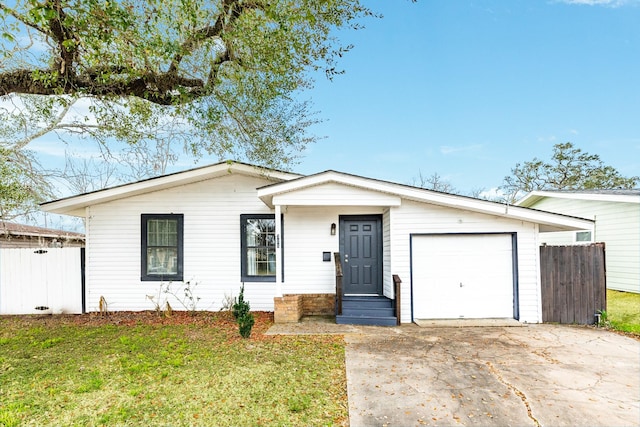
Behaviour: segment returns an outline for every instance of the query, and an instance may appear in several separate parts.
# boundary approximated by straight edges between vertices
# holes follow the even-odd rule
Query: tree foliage
[[[356,0],[330,0],[321,2],[306,0],[269,1],[265,0],[117,0],[16,0],[12,6],[0,2],[0,31],[5,49],[0,60],[0,96],[26,94],[31,96],[13,103],[15,109],[3,112],[3,118],[23,122],[30,117],[41,123],[37,135],[55,130],[75,131],[105,140],[112,138],[132,143],[155,138],[157,129],[166,121],[177,121],[186,132],[185,143],[191,152],[233,156],[272,166],[286,165],[299,150],[314,139],[304,131],[315,121],[307,103],[295,101],[296,92],[312,85],[307,71],[324,69],[329,77],[337,73],[336,59],[350,48],[342,46],[330,35],[333,28],[358,27],[357,18],[373,14]],[[86,113],[74,116],[68,113],[80,98],[88,98],[88,111],[96,120],[88,121]],[[29,136],[17,130],[13,142],[24,145]]]
[[[51,194],[49,185],[43,179],[34,179],[34,175],[27,168],[32,164],[33,159],[29,157],[29,153],[17,153],[7,149],[0,147],[0,220],[11,220],[17,215],[30,213],[37,207],[37,203],[40,202],[43,195]]]
[[[576,147],[570,142],[555,144],[551,159],[548,163],[538,158],[522,163],[518,163],[511,171],[511,175],[505,177],[501,188],[507,196],[507,201],[511,202],[528,192],[536,190],[566,190],[634,188],[640,181],[638,176],[624,177],[612,166],[605,165],[598,155],[589,154]]]
[[[375,15],[357,0],[14,0],[0,3],[0,146],[18,154],[34,139],[53,133],[63,140],[72,136],[98,142],[104,148],[115,141],[146,146],[158,143],[180,147],[193,155],[211,154],[220,158],[233,158],[271,167],[288,168],[306,145],[317,139],[307,129],[318,120],[308,103],[300,100],[300,92],[313,84],[309,71],[324,71],[329,78],[338,73],[337,61],[351,46],[344,46],[333,36],[335,28],[360,28],[360,18]]]

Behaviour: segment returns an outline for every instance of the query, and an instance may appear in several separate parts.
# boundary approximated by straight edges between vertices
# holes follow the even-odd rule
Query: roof
[[[632,203],[640,203],[640,189],[593,189],[591,190],[537,190],[529,193],[515,203],[517,206],[528,207],[534,206],[537,202],[544,198],[553,198],[581,200],[613,202]]]
[[[591,220],[488,201],[470,197],[440,192],[331,170],[307,176],[264,168],[237,162],[227,161],[208,166],[123,185],[103,190],[78,195],[41,204],[42,209],[49,212],[79,216],[84,216],[86,207],[97,204],[132,196],[170,188],[236,173],[244,175],[266,177],[274,183],[258,188],[258,197],[268,206],[273,208],[280,196],[330,183],[351,187],[361,192],[377,192],[379,202],[387,206],[400,206],[402,198],[447,207],[482,213],[504,218],[526,221],[539,224],[542,231],[579,230],[592,228],[594,224]],[[334,205],[358,203],[354,200],[338,201],[325,199],[325,203]]]
[[[271,207],[277,204],[279,196],[313,187],[330,183],[335,183],[356,188],[374,191],[420,202],[486,214],[540,224],[540,231],[553,231],[589,229],[593,227],[592,220],[510,205],[464,196],[446,193],[375,179],[330,170],[320,173],[262,187],[258,189],[258,195],[264,203]]]
[[[165,175],[109,188],[47,202],[40,205],[44,211],[81,217],[85,216],[85,208],[92,205],[160,190],[185,185],[226,175],[236,173],[248,176],[265,177],[276,182],[296,178],[300,175],[273,169],[269,169],[234,161],[226,161],[211,165]]]
[[[0,221],[0,237],[8,236],[35,237],[40,237],[61,239],[70,240],[84,240],[85,236],[83,233],[73,232],[61,230],[28,225],[6,222]]]

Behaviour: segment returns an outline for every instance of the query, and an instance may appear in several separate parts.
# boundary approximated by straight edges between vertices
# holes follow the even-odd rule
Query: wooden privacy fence
[[[595,324],[596,314],[599,310],[606,310],[605,248],[605,243],[596,243],[588,245],[558,246],[540,246],[540,260],[542,307],[542,322],[552,322],[566,324]]]
[[[67,247],[65,248],[0,248],[0,314],[41,314],[80,313],[84,312],[83,289],[83,249],[79,247]]]

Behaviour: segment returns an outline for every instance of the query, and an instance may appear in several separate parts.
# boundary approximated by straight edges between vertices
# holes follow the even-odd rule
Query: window
[[[576,242],[591,242],[592,238],[590,237],[592,236],[590,231],[578,231],[580,232],[576,232]]]
[[[276,255],[275,216],[268,214],[262,214],[260,215],[241,215],[241,259],[242,281],[275,281],[276,267]]]
[[[183,281],[183,214],[141,214],[141,281]]]

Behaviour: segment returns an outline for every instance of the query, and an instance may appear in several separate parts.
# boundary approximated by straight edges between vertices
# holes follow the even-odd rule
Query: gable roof
[[[258,189],[258,196],[264,203],[273,208],[280,196],[314,187],[332,183],[360,189],[365,189],[419,202],[475,212],[540,224],[540,231],[552,231],[589,229],[593,227],[593,221],[586,219],[504,204],[470,197],[446,193],[375,179],[330,170],[324,172],[262,187]]]
[[[640,203],[640,189],[606,189],[602,190],[537,190],[529,193],[515,203],[517,206],[530,207],[535,205],[536,203],[544,198],[554,198],[580,200],[633,203]]]
[[[84,210],[88,206],[128,197],[193,183],[231,174],[238,174],[257,177],[265,177],[276,182],[297,178],[302,175],[272,169],[268,169],[235,161],[226,161],[211,165],[174,173],[100,190],[42,203],[41,207],[44,211],[75,216],[84,216]]]
[[[387,206],[399,206],[402,198],[430,204],[481,213],[499,217],[532,222],[540,225],[540,231],[552,231],[589,229],[593,227],[593,221],[586,219],[478,199],[470,197],[440,192],[331,170],[307,176],[259,167],[239,162],[227,161],[211,165],[149,179],[52,201],[41,204],[42,209],[49,212],[78,216],[84,216],[86,207],[97,204],[215,178],[235,173],[247,176],[266,177],[275,183],[258,188],[258,197],[268,206],[273,208],[279,197],[328,184],[335,184],[348,187],[362,192],[377,193],[377,199]],[[326,203],[335,205],[344,203],[334,201]]]

